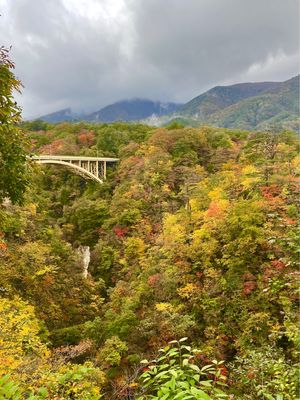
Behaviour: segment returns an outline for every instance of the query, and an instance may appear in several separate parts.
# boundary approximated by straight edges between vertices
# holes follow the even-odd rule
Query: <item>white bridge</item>
[[[106,177],[107,166],[111,164],[115,163],[119,161],[119,159],[115,158],[89,157],[82,156],[52,155],[41,155],[39,156],[31,156],[30,158],[40,164],[46,164],[61,165],[73,170],[76,173],[87,179],[90,179],[102,184]]]

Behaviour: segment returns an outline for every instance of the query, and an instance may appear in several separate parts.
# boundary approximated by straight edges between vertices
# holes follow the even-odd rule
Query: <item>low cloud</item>
[[[0,0],[0,30],[1,44],[12,45],[12,56],[16,64],[16,71],[25,86],[22,97],[17,98],[23,107],[25,116],[39,115],[69,106],[78,110],[95,110],[109,103],[123,98],[140,97],[164,100],[185,101],[218,84],[231,83],[248,80],[254,81],[267,80],[284,80],[298,73],[298,0],[253,0],[249,2],[237,0],[64,0],[41,0],[37,1],[23,0]]]

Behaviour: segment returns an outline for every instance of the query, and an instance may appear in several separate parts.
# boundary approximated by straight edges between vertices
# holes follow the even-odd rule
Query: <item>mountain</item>
[[[114,103],[103,108],[85,117],[85,119],[92,122],[101,122],[128,121],[134,121],[144,119],[150,117],[154,115],[159,117],[160,116],[172,113],[178,109],[181,105],[174,103],[165,103],[158,101],[153,101],[145,99],[133,99],[131,100],[125,100]]]
[[[299,130],[299,75],[284,82],[274,82],[244,83],[227,86],[218,86],[196,97],[184,105],[174,114],[167,119],[165,117],[158,122],[161,124],[165,124],[175,120],[180,121],[190,125],[209,124],[221,127],[251,130],[260,130],[275,126],[280,129]]]
[[[144,99],[133,99],[131,100],[124,100],[109,105],[95,112],[88,114],[76,114],[69,108],[64,109],[56,112],[39,117],[38,119],[51,123],[56,123],[66,121],[76,122],[77,121],[102,122],[127,121],[137,121],[149,117],[158,118],[164,115],[175,112],[181,105],[176,103],[155,101]]]
[[[274,126],[283,129],[299,130],[299,76],[295,77],[282,83],[275,87],[264,92],[260,95],[251,97],[238,102],[213,114],[209,117],[208,122],[214,125],[229,128],[236,128],[250,130],[254,129],[261,130]]]
[[[263,92],[277,88],[281,84],[276,82],[262,82],[258,83],[242,83],[229,86],[217,86],[204,93],[196,97],[181,107],[180,113],[186,116],[193,116],[201,118],[212,114],[244,99],[258,95]]]
[[[208,124],[220,127],[250,130],[262,130],[275,127],[279,129],[287,129],[299,131],[299,75],[284,82],[271,82],[243,83],[226,86],[217,86],[198,96],[183,105],[167,102],[153,101],[139,98],[120,101],[109,105],[95,112],[88,114],[76,114],[69,108],[40,117],[41,120],[52,123],[67,121],[109,122],[120,121],[142,121],[150,125],[155,125],[159,126],[168,124],[173,121],[177,121],[185,125],[196,126]]]
[[[38,118],[40,120],[42,120],[46,122],[53,123],[61,122],[66,121],[74,121],[78,118],[77,117],[72,111],[70,108],[65,108],[67,109],[60,110],[56,112],[51,113],[46,115],[44,115]]]

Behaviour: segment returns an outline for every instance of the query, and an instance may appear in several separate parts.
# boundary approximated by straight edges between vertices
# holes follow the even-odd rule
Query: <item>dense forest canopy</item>
[[[178,124],[159,129],[137,124],[116,123],[112,124],[64,123],[53,125],[39,121],[23,123],[21,127],[28,140],[30,154],[66,154],[119,157],[121,162],[109,171],[104,185],[82,179],[62,167],[41,167],[33,163],[24,205],[14,205],[6,201],[1,208],[0,231],[0,373],[4,375],[0,383],[4,398],[59,399],[133,399],[296,399],[298,391],[298,335],[297,324],[299,272],[297,266],[299,247],[297,240],[299,139],[296,134],[288,131],[251,132],[204,126],[197,128],[182,127]],[[87,279],[83,275],[82,256],[80,250],[85,246],[90,247],[90,260]]]

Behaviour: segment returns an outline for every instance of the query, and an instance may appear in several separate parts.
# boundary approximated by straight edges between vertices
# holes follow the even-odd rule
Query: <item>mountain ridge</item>
[[[228,128],[234,128],[250,129],[254,125],[259,129],[267,128],[268,126],[273,124],[276,125],[274,119],[287,120],[294,116],[295,120],[299,115],[298,111],[299,103],[298,99],[299,93],[299,75],[281,83],[275,88],[264,92],[260,95],[247,98],[238,103],[236,103],[210,116],[210,122],[217,126],[220,126]],[[283,122],[282,127],[283,129],[285,127]],[[277,101],[273,101],[275,97]]]
[[[207,124],[219,127],[248,130],[260,130],[276,128],[277,129],[287,129],[299,132],[299,74],[283,82],[266,82],[237,84],[229,86],[218,86],[196,97],[182,107],[175,113],[167,118],[156,121],[156,125],[166,125],[176,121],[193,126]],[[232,92],[235,92],[236,97],[232,98]],[[231,94],[228,100],[225,95]]]
[[[195,114],[199,113],[199,108],[203,103],[207,106],[208,102],[212,102],[211,106],[219,108],[224,108],[241,100],[250,97],[267,90],[270,88],[274,88],[279,86],[281,82],[261,82],[255,83],[248,82],[225,86],[216,86],[209,90],[192,99],[181,107],[179,111],[189,115]],[[203,110],[201,110],[200,115],[205,116],[212,114],[214,110],[207,110],[207,107]]]
[[[132,122],[143,122],[152,125],[161,126],[169,124],[175,121],[181,122],[185,125],[197,126],[205,124],[209,124],[220,127],[253,130],[267,129],[274,126],[278,128],[299,131],[299,74],[283,82],[271,82],[273,81],[240,83],[224,86],[216,86],[190,100],[184,104],[156,101],[141,98],[125,99],[108,105],[97,111],[87,114],[75,114],[69,107],[38,118],[44,121],[53,123],[65,121],[77,122],[86,121],[93,123],[107,123],[119,121]]]
[[[97,111],[86,116],[87,121],[111,122],[115,122],[120,120],[128,122],[128,121],[137,120],[143,119],[149,117],[154,114],[158,116],[168,114],[178,109],[181,105],[176,103],[168,102],[164,103],[159,101],[154,101],[146,99],[138,98],[134,98],[116,102],[105,107]]]
[[[71,108],[67,108],[36,118],[46,122],[50,122],[54,123],[66,121],[70,121],[77,122],[81,120],[86,121],[107,123],[119,121],[127,121],[125,122],[135,121],[147,118],[153,115],[160,116],[171,113],[177,110],[182,104],[171,102],[154,101],[140,98],[134,98],[132,99],[124,99],[108,105],[94,112],[77,114],[72,111]]]

